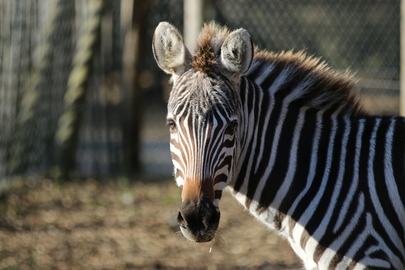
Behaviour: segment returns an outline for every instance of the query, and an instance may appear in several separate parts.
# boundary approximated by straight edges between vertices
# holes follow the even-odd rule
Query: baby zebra
[[[350,75],[333,71],[319,60],[301,53],[286,52],[275,54],[255,49],[247,30],[241,29],[231,32],[212,23],[205,26],[200,34],[196,54],[192,55],[185,46],[182,36],[176,28],[163,21],[156,29],[153,40],[153,52],[159,68],[172,75],[173,86],[168,103],[167,121],[171,136],[170,146],[176,181],[182,191],[182,201],[177,218],[183,235],[192,241],[207,242],[212,240],[218,227],[220,218],[219,203],[224,187],[254,216],[270,228],[276,230],[287,239],[307,269],[405,269],[405,119],[401,118],[371,116],[362,109],[353,90],[355,84]]]

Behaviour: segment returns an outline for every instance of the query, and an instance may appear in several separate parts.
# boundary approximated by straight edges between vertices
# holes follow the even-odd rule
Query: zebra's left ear
[[[228,72],[232,76],[239,77],[246,73],[249,69],[252,62],[254,51],[253,44],[250,35],[244,28],[231,32],[225,40],[221,48],[221,63],[224,70]]]

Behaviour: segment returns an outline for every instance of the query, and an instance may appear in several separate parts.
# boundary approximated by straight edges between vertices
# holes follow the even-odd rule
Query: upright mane
[[[195,69],[202,72],[207,73],[212,72],[214,67],[218,65],[218,61],[220,54],[221,46],[226,38],[229,34],[228,28],[224,27],[220,27],[212,22],[213,23],[206,24],[201,31],[197,43],[197,49],[196,53],[193,57],[193,61],[191,62],[191,66]]]
[[[307,106],[319,109],[324,109],[334,106],[341,106],[343,111],[355,114],[367,114],[363,110],[354,89],[356,82],[353,77],[349,72],[337,72],[328,67],[326,63],[315,57],[307,56],[305,52],[299,52],[295,53],[291,51],[276,53],[260,50],[255,47],[254,63],[266,63],[274,65],[277,70],[289,69],[291,72],[291,76],[288,80],[296,82],[300,81],[305,87],[300,87],[300,92],[294,93],[293,98],[290,102],[300,103],[301,106]],[[212,22],[205,25],[201,31],[198,39],[196,52],[190,64],[194,69],[207,74],[214,72],[219,63],[221,52],[221,47],[230,32],[227,27],[221,27]],[[287,88],[285,95],[290,94]]]
[[[355,90],[356,81],[350,72],[340,72],[333,70],[323,61],[319,58],[307,56],[305,52],[299,52],[295,53],[291,51],[276,53],[265,51],[256,50],[254,60],[261,64],[270,64],[274,66],[272,70],[289,70],[289,78],[285,80],[291,84],[302,85],[296,88],[300,91],[294,91],[294,89],[283,89],[285,93],[279,95],[284,96],[290,95],[288,103],[298,103],[302,106],[306,106],[321,110],[333,107],[341,107],[343,112],[349,112],[359,115],[364,115],[368,114],[362,108]]]

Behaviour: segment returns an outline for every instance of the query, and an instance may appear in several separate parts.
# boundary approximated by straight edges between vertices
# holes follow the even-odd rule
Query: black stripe
[[[255,115],[259,115],[259,106],[254,106],[254,99],[257,95],[257,91],[256,87],[247,80],[242,78],[240,88],[240,92],[241,100],[242,104],[248,104],[248,109],[253,108]],[[233,189],[238,192],[245,180],[245,177],[249,175],[249,173],[247,170],[249,162],[249,158],[244,157],[243,162],[240,166],[239,172]],[[247,148],[246,153],[252,153],[253,149],[253,144],[254,140],[249,140],[247,145],[241,145],[246,148]],[[246,133],[250,133],[254,131],[255,126],[250,123],[239,123],[245,125],[246,125]],[[252,112],[248,111],[242,112],[247,115],[248,115]],[[247,136],[248,134],[243,135]],[[243,150],[245,149],[240,149]]]
[[[341,191],[336,190],[336,187],[340,169],[342,143],[345,130],[345,125],[343,120],[340,116],[336,120],[337,129],[335,136],[333,139],[334,144],[332,151],[333,152],[331,166],[325,191],[319,203],[319,206],[313,214],[310,220],[317,228],[320,224],[317,218],[325,216],[328,209],[331,204],[335,205],[337,201],[331,201],[334,193],[339,191],[339,195]],[[330,222],[326,226],[324,235],[322,235],[320,239],[316,240],[321,244],[317,246],[315,251],[314,256],[315,261],[319,260],[322,255],[324,251],[333,241],[335,237],[333,230],[334,224]],[[332,210],[332,216],[334,211],[336,211],[335,206]]]
[[[265,80],[260,84],[260,86],[266,93],[267,94],[271,92],[269,90],[275,81],[280,75],[283,70],[284,69],[279,67],[274,64],[271,65],[267,65],[262,71],[262,72],[266,72],[268,73]],[[258,77],[257,75],[255,77],[257,78],[261,76],[259,75]]]
[[[366,252],[369,248],[373,246],[377,246],[379,244],[374,237],[370,236],[368,236],[365,240],[363,244],[357,251],[353,257],[353,260],[352,265],[353,263],[355,267],[355,263],[353,262],[358,262],[366,256]],[[380,250],[379,250],[374,253],[374,255],[379,259],[387,259],[387,257],[385,253]]]
[[[384,213],[387,218],[400,238],[400,239],[404,239],[403,226],[396,213],[395,208],[390,198],[389,192],[385,176],[384,165],[385,153],[386,149],[385,147],[387,136],[387,132],[391,123],[391,118],[382,118],[381,120],[380,127],[377,133],[376,144],[376,153],[373,165],[374,178],[378,199]],[[402,254],[396,246],[396,244],[399,239],[391,239],[384,225],[378,217],[375,209],[371,209],[375,218],[373,220],[373,225],[377,232],[381,235],[385,242],[393,253],[404,262],[404,258],[402,258]],[[393,144],[393,153],[397,152],[401,152],[401,147],[396,149]],[[393,167],[394,177],[398,167]],[[404,181],[404,177],[397,182]],[[373,204],[371,200],[369,204]],[[403,161],[403,155],[402,157],[402,163]]]
[[[266,72],[269,65],[272,65],[265,61],[254,60],[247,74],[246,73],[246,77],[250,78],[251,81],[255,81],[253,80],[259,76],[259,75],[263,73],[263,69],[265,73]]]
[[[358,122],[351,119],[349,124],[350,128],[350,132],[348,135],[344,168],[344,172],[341,192],[338,197],[336,205],[341,206],[335,210],[333,214],[330,222],[334,227],[336,223],[341,222],[338,219],[340,215],[340,212],[345,201],[353,199],[351,198],[346,198],[349,192],[353,181],[354,169],[355,158],[356,152],[356,139],[358,131],[359,126]],[[341,234],[344,229],[348,224],[352,218],[350,214],[349,215],[345,215],[341,227],[337,230],[336,235]],[[350,212],[350,208],[354,208],[358,201],[350,203],[351,207],[349,207],[349,214],[354,212]]]
[[[278,190],[282,184],[288,170],[289,166],[290,152],[291,154],[290,148],[293,139],[295,126],[299,115],[299,109],[295,108],[289,108],[283,124],[277,149],[271,149],[276,152],[276,157],[273,169],[262,191],[259,202],[259,207],[262,210],[269,207],[271,203],[276,195]],[[276,131],[276,126],[270,128]],[[270,149],[272,148],[264,148],[266,149]]]
[[[308,176],[310,167],[312,147],[313,147],[313,139],[315,131],[316,121],[316,113],[314,109],[306,111],[305,116],[305,121],[301,131],[301,134],[298,145],[297,158],[297,166],[295,175],[291,187],[285,197],[280,207],[279,211],[287,213],[291,206],[298,196],[304,189],[307,183],[307,177],[302,176]],[[298,222],[298,217],[296,214],[292,214],[292,219]],[[291,236],[293,227],[290,227],[290,234]]]
[[[279,88],[275,94],[276,101],[277,100],[283,100],[298,86],[304,82],[308,72],[297,72],[295,69],[282,84]],[[296,106],[301,102],[299,98],[297,102],[298,103],[291,103],[290,106],[292,107],[299,108],[302,106]],[[312,88],[315,86],[312,86],[311,91],[312,93]],[[305,91],[302,88],[301,91]],[[301,103],[303,106],[304,104]]]
[[[259,183],[263,176],[268,166],[270,159],[274,137],[276,126],[280,115],[282,104],[280,103],[276,103],[272,111],[269,122],[267,130],[263,130],[262,126],[256,127],[259,129],[258,136],[254,139],[257,140],[256,149],[254,149],[254,153],[257,153],[254,157],[253,169],[255,168],[257,163],[259,163],[258,169],[252,173],[248,183],[247,197],[252,200],[255,193]],[[258,160],[257,158],[258,153],[262,151],[263,148],[266,155],[263,155],[261,160]],[[262,132],[265,132],[265,137],[264,144],[259,140],[262,136]],[[264,115],[261,116],[263,121]]]
[[[316,166],[314,179],[312,180],[312,184],[310,188],[307,192],[302,198],[300,202],[295,210],[293,214],[294,219],[299,220],[318,192],[322,181],[323,171],[325,167],[326,163],[327,155],[327,147],[329,140],[329,132],[324,131],[330,131],[330,122],[326,120],[331,116],[329,114],[323,113],[321,123],[322,125],[320,139],[318,143],[318,147],[317,162]],[[312,226],[306,227],[311,236],[316,227]],[[312,147],[311,152],[312,152]]]
[[[215,190],[215,194],[214,197],[215,199],[219,199],[220,200],[222,196],[222,190]]]
[[[393,151],[392,156],[394,172],[395,177],[399,192],[400,195],[402,195],[401,199],[403,204],[405,204],[405,163],[404,159],[405,155],[405,118],[396,118],[395,130],[393,140]]]
[[[346,254],[348,250],[352,247],[353,243],[357,240],[358,236],[362,233],[366,225],[366,216],[364,210],[361,214],[361,215],[357,221],[356,226],[354,226],[354,228],[346,238],[344,242],[338,250],[334,251],[338,254],[334,255],[337,256],[343,259],[342,255]],[[358,191],[354,194],[354,198],[357,198],[351,205],[349,208],[349,213],[354,213],[356,212],[358,207],[359,207],[359,200],[360,196]],[[353,215],[348,215],[351,220],[352,216]],[[335,261],[334,259],[331,260]]]
[[[405,154],[405,118],[396,118],[395,130],[394,134],[393,143],[393,151],[392,156],[393,164],[393,168],[395,168],[394,173],[398,189],[401,196],[402,202],[405,206],[405,160],[404,162]],[[403,236],[402,239],[405,239]]]

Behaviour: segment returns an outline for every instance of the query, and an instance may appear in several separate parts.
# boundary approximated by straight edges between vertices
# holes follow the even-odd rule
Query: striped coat
[[[197,52],[193,57],[185,46],[181,34],[169,23],[161,23],[154,32],[153,49],[157,63],[166,72],[172,74],[173,87],[168,104],[168,122],[171,132],[171,149],[176,181],[182,190],[182,204],[179,209],[178,220],[182,232],[188,239],[199,242],[212,241],[220,219],[219,202],[225,187],[259,220],[288,239],[293,249],[302,260],[306,269],[405,269],[405,122],[403,118],[375,117],[363,111],[353,90],[354,81],[349,74],[334,72],[318,59],[291,52],[275,54],[255,49],[247,31],[242,29],[230,32],[213,24],[206,25],[200,35]]]

